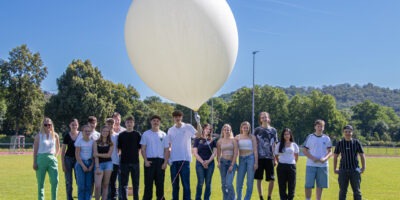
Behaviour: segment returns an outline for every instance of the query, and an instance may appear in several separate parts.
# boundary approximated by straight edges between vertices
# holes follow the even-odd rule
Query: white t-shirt
[[[332,146],[330,138],[327,135],[323,134],[321,136],[317,136],[314,132],[313,134],[309,134],[304,144],[304,148],[307,148],[310,154],[316,158],[319,159],[323,158],[327,153],[328,151]],[[307,158],[306,166],[322,167],[326,167],[330,164],[327,160],[325,163],[315,162],[311,159]]]
[[[171,145],[171,149],[169,162],[180,161],[187,161],[191,162],[192,158],[191,147],[191,138],[194,138],[196,132],[197,132],[192,125],[184,123],[181,124],[183,125],[179,128],[178,129],[175,125],[168,130],[168,134],[166,138],[167,140],[166,142]]]
[[[120,133],[126,130],[124,127],[120,126],[119,130],[112,135],[111,134],[111,139],[113,143],[113,151],[111,156],[112,162],[113,164],[118,165],[120,164],[120,158],[118,152],[118,137]]]
[[[166,135],[166,133],[160,130],[157,132],[153,132],[152,130],[148,130],[143,133],[143,134],[141,138],[140,144],[146,146],[146,154],[147,158],[164,158],[164,148],[168,148],[169,146],[165,139]]]
[[[95,141],[97,141],[100,137],[101,134],[95,130],[94,130],[89,137],[91,139]],[[76,140],[77,141],[83,138],[83,134],[79,134]]]
[[[82,138],[81,138],[74,143],[75,147],[80,147],[80,156],[82,160],[87,160],[92,158],[93,156],[93,145],[94,141],[91,139],[88,140],[90,141],[86,141]]]
[[[280,153],[279,151],[279,147],[280,143],[278,143],[275,147],[275,155],[279,155],[279,163],[290,164],[296,164],[295,156],[296,152],[298,155],[299,151],[299,148],[297,144],[293,142],[292,142],[290,146],[289,147],[285,147],[281,150],[284,152]]]

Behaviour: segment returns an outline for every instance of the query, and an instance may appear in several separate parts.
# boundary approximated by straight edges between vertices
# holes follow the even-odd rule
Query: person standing
[[[353,127],[350,125],[346,125],[343,129],[343,134],[344,138],[338,142],[335,148],[334,153],[334,173],[339,175],[338,180],[340,190],[339,193],[339,200],[346,200],[347,189],[350,182],[352,188],[354,200],[361,200],[362,198],[360,186],[361,182],[361,175],[365,170],[366,166],[366,162],[364,153],[363,148],[359,140],[352,138],[353,134]],[[339,169],[337,169],[337,159],[339,155],[341,156]],[[361,162],[361,168],[359,168],[359,163],[357,155],[359,155]]]
[[[241,123],[240,128],[240,134],[234,137],[238,144],[239,154],[239,163],[237,175],[236,185],[237,199],[240,200],[242,199],[242,192],[244,180],[247,172],[247,181],[246,194],[243,200],[250,200],[252,195],[253,186],[254,180],[254,175],[255,171],[258,167],[258,160],[257,141],[256,137],[250,133],[250,123],[246,121]]]
[[[235,200],[235,193],[233,185],[233,181],[236,169],[237,168],[236,161],[238,153],[238,146],[236,141],[234,138],[230,124],[224,124],[222,128],[221,137],[217,143],[217,153],[218,167],[220,170],[221,180],[221,184],[223,195],[223,200]]]
[[[139,152],[141,147],[140,143],[141,135],[138,131],[134,130],[134,124],[135,120],[133,116],[128,116],[125,121],[126,130],[119,134],[118,139],[118,148],[120,152],[121,157],[120,158],[121,183],[122,189],[123,187],[121,196],[122,200],[128,200],[128,191],[129,173],[131,176],[132,185],[133,191],[133,200],[139,200],[139,179],[140,175],[139,158]]]
[[[277,163],[275,159],[274,154],[275,145],[278,141],[277,140],[277,132],[275,128],[270,125],[271,121],[269,113],[265,112],[261,112],[259,115],[259,121],[261,125],[254,130],[254,136],[256,137],[258,146],[258,167],[255,173],[254,177],[257,181],[257,189],[260,199],[263,200],[262,182],[264,171],[265,173],[265,180],[269,182],[268,191],[268,200],[271,200],[271,197],[274,186],[274,182],[275,178],[274,173],[274,168]]]
[[[54,130],[53,123],[51,119],[46,117],[43,121],[39,134],[36,135],[34,139],[33,168],[36,172],[37,183],[38,189],[38,200],[44,200],[44,184],[46,173],[50,174],[49,175],[51,187],[51,200],[57,200],[58,180],[58,163],[57,156],[59,152],[60,148],[59,138],[58,134]]]
[[[312,190],[316,181],[316,191],[316,200],[321,200],[323,188],[328,188],[329,185],[328,160],[332,154],[331,149],[332,145],[329,137],[323,133],[325,124],[323,120],[319,119],[314,122],[315,133],[309,134],[306,139],[303,150],[304,155],[307,157],[306,167],[306,171],[305,192],[306,200],[310,200],[312,195]]]
[[[113,131],[111,137],[111,139],[113,143],[113,152],[111,157],[113,165],[113,170],[110,179],[109,196],[109,200],[116,200],[118,197],[122,192],[121,182],[119,166],[120,165],[120,161],[118,149],[118,137],[120,133],[126,130],[125,128],[120,125],[121,121],[121,117],[120,113],[116,112],[114,112],[112,116],[112,119],[107,119],[106,125],[113,127]],[[118,189],[116,183],[118,179]]]
[[[165,154],[168,150],[169,146],[165,141],[166,133],[160,130],[161,117],[157,115],[153,115],[150,119],[151,129],[144,132],[141,138],[140,145],[141,143],[141,152],[143,157],[144,163],[144,181],[145,187],[143,196],[143,200],[151,200],[153,193],[153,182],[155,183],[157,200],[165,200],[164,193],[164,186],[165,170],[169,162],[165,158]]]
[[[94,116],[90,116],[88,117],[88,121],[87,125],[90,129],[91,131],[90,138],[91,140],[96,141],[100,138],[100,133],[96,131],[97,123],[97,118]],[[81,135],[78,135],[77,141],[81,139],[83,136],[83,134],[79,134]]]
[[[93,156],[95,160],[95,196],[96,200],[99,200],[101,195],[103,200],[106,200],[108,196],[109,181],[113,167],[111,157],[113,150],[113,144],[111,140],[111,136],[113,127],[111,126],[106,126],[102,128],[100,137],[93,145],[93,149],[94,151]]]
[[[196,171],[197,179],[196,196],[195,200],[201,200],[203,184],[205,183],[204,200],[209,200],[211,195],[211,186],[212,178],[215,166],[214,159],[217,153],[216,142],[212,137],[211,132],[211,124],[203,124],[201,132],[201,137],[195,139],[193,147],[193,153],[196,158]]]
[[[93,145],[94,141],[91,139],[92,129],[89,125],[82,126],[82,138],[76,140],[75,145],[75,156],[77,160],[75,167],[76,176],[78,188],[78,200],[89,200],[92,198],[93,176],[93,169],[94,165],[93,158]]]
[[[168,152],[166,158],[169,158],[171,179],[172,187],[173,185],[172,192],[173,190],[172,199],[175,200],[179,200],[179,180],[180,178],[182,183],[183,189],[183,200],[191,200],[190,181],[190,163],[192,159],[191,144],[191,139],[198,135],[196,130],[191,124],[187,124],[182,121],[183,117],[183,113],[180,111],[174,111],[172,114],[174,122],[174,126],[168,129],[167,140],[168,145],[169,143],[170,152]],[[200,119],[196,116],[196,120],[199,124]]]
[[[61,153],[62,168],[65,176],[66,190],[67,200],[73,200],[72,194],[73,190],[73,172],[74,170],[75,179],[76,177],[74,167],[76,163],[75,152],[75,148],[74,144],[77,138],[80,133],[78,130],[79,128],[79,124],[77,119],[72,119],[69,125],[70,129],[70,131],[65,134],[63,138],[63,141]]]
[[[282,132],[280,142],[276,145],[275,150],[275,156],[278,161],[277,172],[279,188],[280,200],[294,200],[296,181],[296,164],[298,159],[299,153],[299,149],[298,145],[294,142],[294,138],[292,132],[289,128],[285,128]]]

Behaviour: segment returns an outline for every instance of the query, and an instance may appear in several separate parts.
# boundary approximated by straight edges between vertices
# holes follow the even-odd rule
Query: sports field
[[[400,157],[377,157],[367,157],[367,169],[362,178],[362,186],[363,199],[370,200],[396,200],[400,199]],[[10,155],[0,155],[1,166],[0,171],[0,200],[4,200],[19,199],[24,200],[37,198],[37,189],[35,173],[32,169],[32,155]],[[295,199],[304,199],[304,189],[305,157],[300,157],[297,167],[297,182]],[[332,168],[330,168],[330,188],[323,191],[323,199],[332,200],[337,199],[338,195],[338,191],[337,176],[333,174]],[[220,174],[216,167],[213,178],[213,187],[211,199],[219,200],[222,199],[222,195],[220,183]],[[58,193],[59,199],[65,199],[65,182],[61,166],[59,166],[60,170],[59,173],[60,177]],[[191,184],[192,200],[195,196],[195,190],[197,178],[195,173],[194,162],[192,162],[191,175]],[[172,189],[171,190],[169,168],[166,173],[165,190],[166,199],[171,199]],[[49,180],[47,176],[45,185],[46,199],[50,198],[50,192]],[[273,199],[279,199],[278,192],[278,186],[276,182],[273,194]],[[140,196],[142,196],[144,188],[143,179],[143,175],[140,180]],[[252,199],[256,200],[258,197],[255,185],[254,186]],[[352,199],[352,194],[349,186],[348,199]],[[266,191],[266,185],[263,181],[264,191]],[[74,188],[74,196],[76,196],[76,185]],[[331,157],[329,166],[333,166]],[[140,173],[143,174],[143,169]]]

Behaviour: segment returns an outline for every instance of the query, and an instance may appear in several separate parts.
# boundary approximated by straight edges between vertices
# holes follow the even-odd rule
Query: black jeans
[[[278,182],[279,188],[280,199],[283,200],[293,200],[295,192],[296,180],[296,165],[294,164],[289,164],[279,163],[277,167]],[[286,190],[287,188],[288,192],[286,194]]]
[[[345,200],[346,198],[347,190],[349,182],[350,182],[353,192],[353,196],[354,200],[361,200],[362,198],[360,187],[361,181],[361,177],[360,172],[359,172],[354,169],[340,169],[338,179],[340,191],[339,192],[339,200]]]
[[[143,200],[150,200],[152,199],[153,191],[153,182],[155,183],[157,200],[163,200],[165,199],[164,194],[164,186],[165,170],[162,170],[162,165],[164,161],[164,159],[160,158],[148,158],[148,160],[152,162],[150,167],[145,167],[144,165],[144,171],[145,187],[144,191]]]
[[[121,178],[120,174],[119,165],[113,164],[113,170],[110,178],[109,187],[108,199],[111,200],[117,200],[117,198],[122,199],[118,196],[121,194],[122,187],[121,186]],[[118,178],[118,189],[116,183],[116,182]]]
[[[121,162],[120,166],[121,174],[121,182],[122,186],[121,197],[122,200],[127,200],[128,198],[128,188],[129,174],[130,172],[132,183],[133,195],[133,199],[135,200],[139,200],[139,182],[140,170],[139,163],[135,164],[122,164]]]

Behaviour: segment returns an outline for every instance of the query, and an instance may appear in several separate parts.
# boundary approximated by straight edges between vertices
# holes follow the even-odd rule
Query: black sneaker
[[[273,199],[269,196],[268,195],[268,200],[272,200]]]
[[[261,197],[260,195],[260,200],[264,200],[262,195]]]

